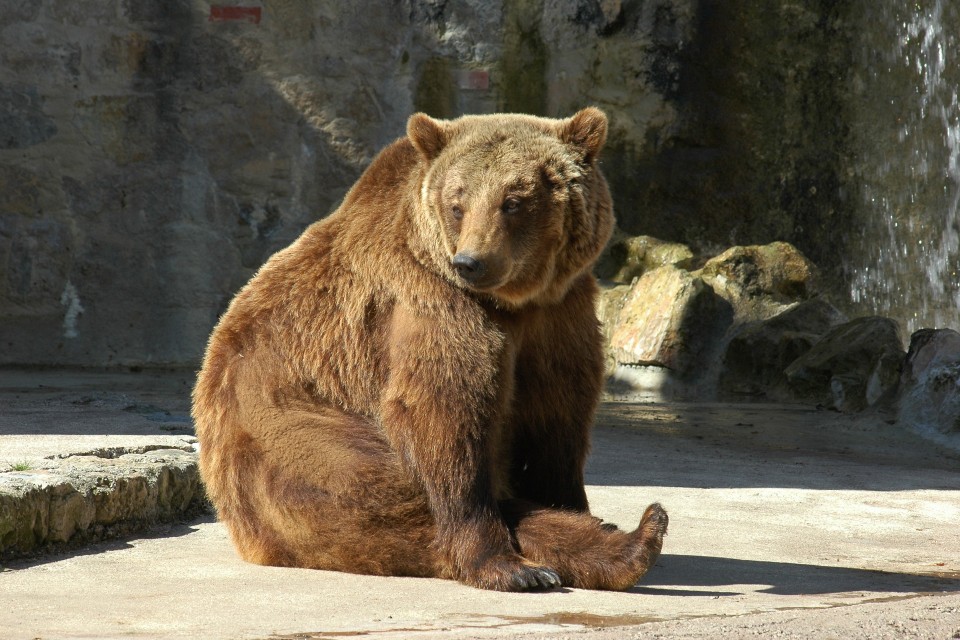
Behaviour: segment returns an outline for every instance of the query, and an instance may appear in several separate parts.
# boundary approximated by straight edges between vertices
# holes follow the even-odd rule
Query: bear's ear
[[[434,119],[423,113],[415,113],[409,119],[407,125],[407,136],[426,160],[431,161],[439,155],[448,142],[447,128],[444,122]]]
[[[606,140],[607,130],[607,118],[603,111],[594,107],[587,107],[560,123],[558,136],[562,141],[580,148],[584,153],[584,160],[591,163],[600,152]]]

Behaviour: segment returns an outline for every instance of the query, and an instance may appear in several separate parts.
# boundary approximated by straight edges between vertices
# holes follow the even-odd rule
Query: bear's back
[[[419,158],[413,146],[403,137],[381,152],[345,197],[335,213],[309,226],[294,243],[273,255],[236,296],[211,336],[204,369],[196,389],[201,402],[206,387],[223,387],[225,380],[270,380],[271,394],[293,396],[306,394],[358,413],[369,413],[385,377],[384,339],[399,281],[409,283],[419,269],[406,250],[403,235],[411,188],[416,189]]]

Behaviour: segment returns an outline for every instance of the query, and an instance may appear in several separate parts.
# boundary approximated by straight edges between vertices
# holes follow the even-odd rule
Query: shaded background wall
[[[822,267],[825,288],[836,303],[876,312],[878,295],[861,280],[874,262],[862,231],[876,212],[863,202],[884,155],[896,154],[898,105],[877,113],[869,107],[917,83],[909,73],[892,85],[885,71],[867,72],[903,17],[863,0],[778,0],[761,3],[743,0],[408,0],[369,2],[275,0],[224,5],[192,0],[0,0],[0,358],[0,364],[196,365],[213,324],[233,294],[271,253],[292,241],[311,222],[329,213],[378,150],[403,132],[407,115],[419,109],[440,117],[505,110],[562,117],[589,103],[602,107],[612,120],[603,168],[611,181],[621,228],[688,244],[706,255],[732,245],[790,240]],[[960,25],[954,10],[930,0],[940,11],[944,39]],[[931,304],[955,310],[949,274]],[[864,35],[865,11],[872,22],[886,24]],[[948,248],[941,262],[952,269],[958,257]],[[878,143],[889,130],[893,147]],[[956,75],[950,64],[940,79]]]

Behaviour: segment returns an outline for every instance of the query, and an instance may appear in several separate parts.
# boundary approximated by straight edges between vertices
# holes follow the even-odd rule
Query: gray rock
[[[788,387],[797,398],[817,402],[844,412],[854,412],[876,404],[882,398],[888,398],[897,389],[904,353],[898,325],[894,320],[875,316],[859,318],[834,328],[820,339],[811,349],[788,366],[785,371]]]
[[[898,403],[899,420],[925,435],[940,441],[946,441],[955,447],[960,443],[960,333],[949,329],[924,329],[913,333],[900,380],[900,395]]]
[[[932,370],[960,362],[960,333],[951,329],[922,329],[912,334],[908,351],[903,367],[901,378],[901,384],[905,389],[915,384]]]
[[[846,321],[846,316],[822,298],[813,298],[793,305],[772,318],[748,323],[728,342],[720,368],[718,391],[725,396],[736,397],[750,396],[781,400],[790,399],[787,377],[785,371],[788,366],[807,352],[832,328]]]

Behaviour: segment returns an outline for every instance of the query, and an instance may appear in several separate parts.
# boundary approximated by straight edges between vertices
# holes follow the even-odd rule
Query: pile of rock
[[[873,316],[850,319],[817,293],[817,268],[789,243],[734,247],[708,259],[698,259],[688,247],[643,236],[616,235],[595,269],[604,286],[597,313],[603,324],[611,393],[640,393],[669,398],[742,400],[747,399],[810,403],[845,412],[856,412],[872,407],[899,408],[903,419],[915,426],[936,425],[936,432],[960,435],[960,334],[950,329],[916,331],[906,353],[898,324],[889,318]]]

